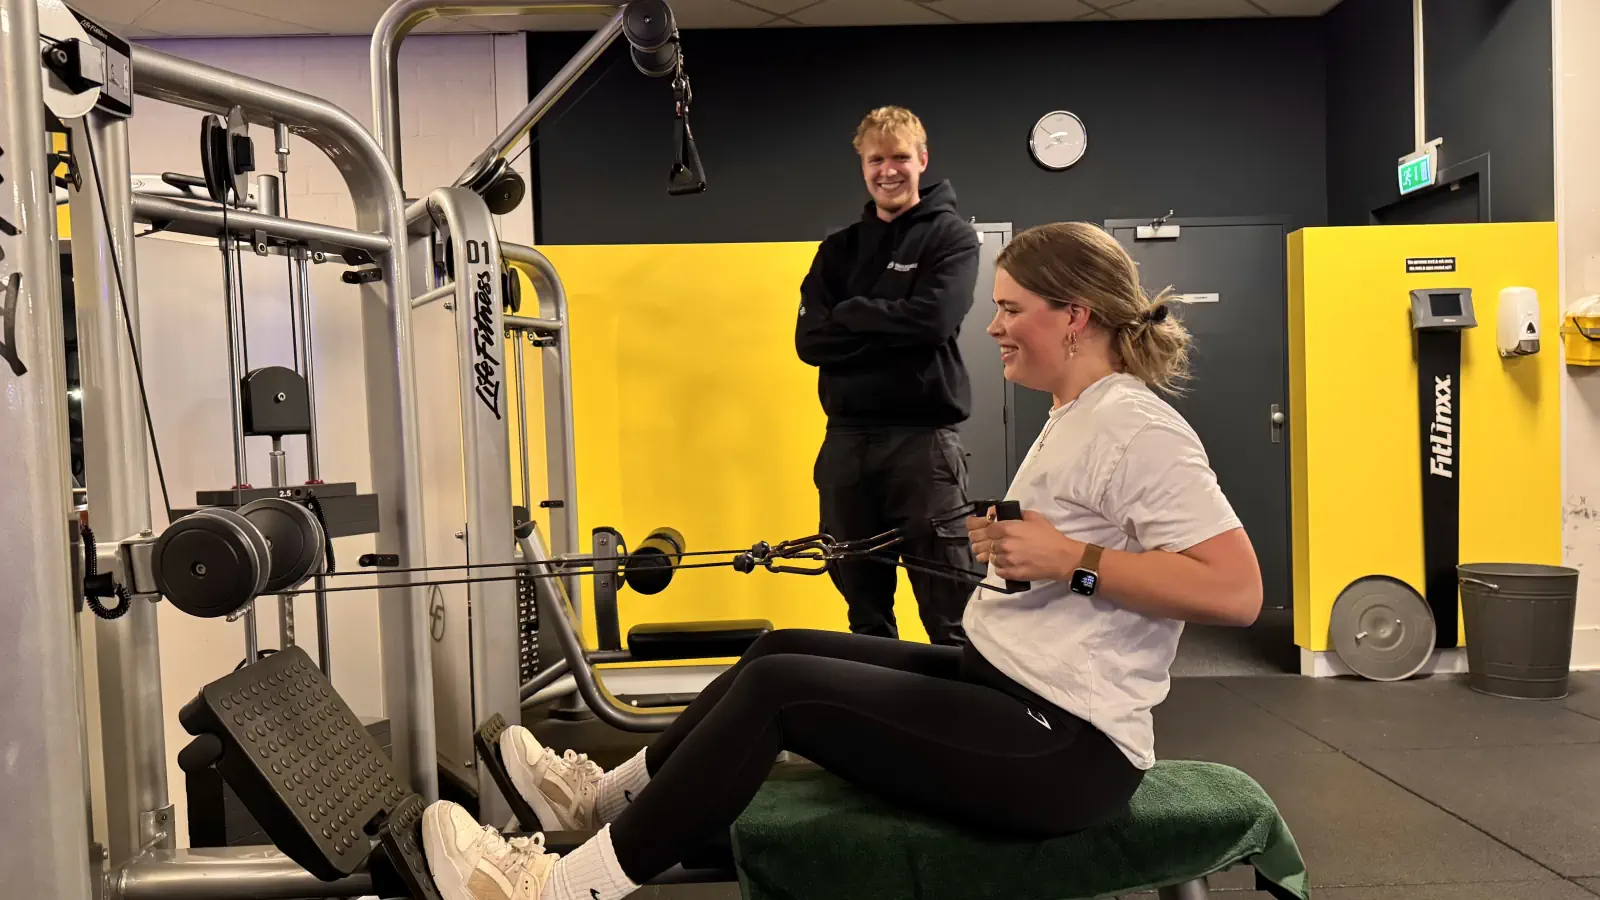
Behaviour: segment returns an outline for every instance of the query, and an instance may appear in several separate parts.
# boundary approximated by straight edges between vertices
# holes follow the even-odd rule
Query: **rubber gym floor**
[[[1518,701],[1485,696],[1468,689],[1462,676],[1437,676],[1396,683],[1274,675],[1175,678],[1169,699],[1155,711],[1159,756],[1211,760],[1235,766],[1255,777],[1277,801],[1305,857],[1317,900],[1582,900],[1600,896],[1600,672],[1573,673],[1569,697],[1555,701]],[[557,747],[588,748],[603,765],[612,765],[640,740],[596,725],[529,721],[529,725]],[[651,888],[660,900],[737,900],[735,885],[691,885]],[[1212,877],[1213,895],[1232,900],[1267,900],[1253,890],[1248,869],[1237,869]]]

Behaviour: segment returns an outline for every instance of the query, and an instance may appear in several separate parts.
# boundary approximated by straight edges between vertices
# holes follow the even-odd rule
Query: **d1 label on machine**
[[[476,378],[476,394],[497,421],[502,419],[499,403],[501,383],[500,363],[491,350],[499,339],[500,331],[495,325],[494,276],[489,270],[477,272],[474,299],[473,338],[478,361],[473,367]],[[484,242],[469,239],[465,244],[468,264],[487,264],[490,256],[488,245]]]

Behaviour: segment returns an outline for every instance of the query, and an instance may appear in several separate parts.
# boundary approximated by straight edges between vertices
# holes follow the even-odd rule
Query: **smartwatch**
[[[1098,574],[1097,570],[1103,548],[1089,543],[1085,548],[1081,561],[1072,574],[1069,585],[1070,591],[1085,596],[1094,596],[1098,582]]]

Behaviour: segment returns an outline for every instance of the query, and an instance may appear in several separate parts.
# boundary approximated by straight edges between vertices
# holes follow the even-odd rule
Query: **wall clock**
[[[1078,162],[1086,152],[1087,140],[1086,129],[1081,119],[1071,112],[1058,110],[1048,113],[1039,119],[1033,128],[1029,140],[1030,152],[1036,162],[1045,168],[1058,171],[1068,168]]]

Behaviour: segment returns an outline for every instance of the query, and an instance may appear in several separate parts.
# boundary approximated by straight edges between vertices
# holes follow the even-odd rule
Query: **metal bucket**
[[[1557,699],[1567,696],[1579,572],[1567,567],[1513,563],[1459,564],[1458,576],[1464,621],[1470,687],[1485,694],[1521,699]]]

